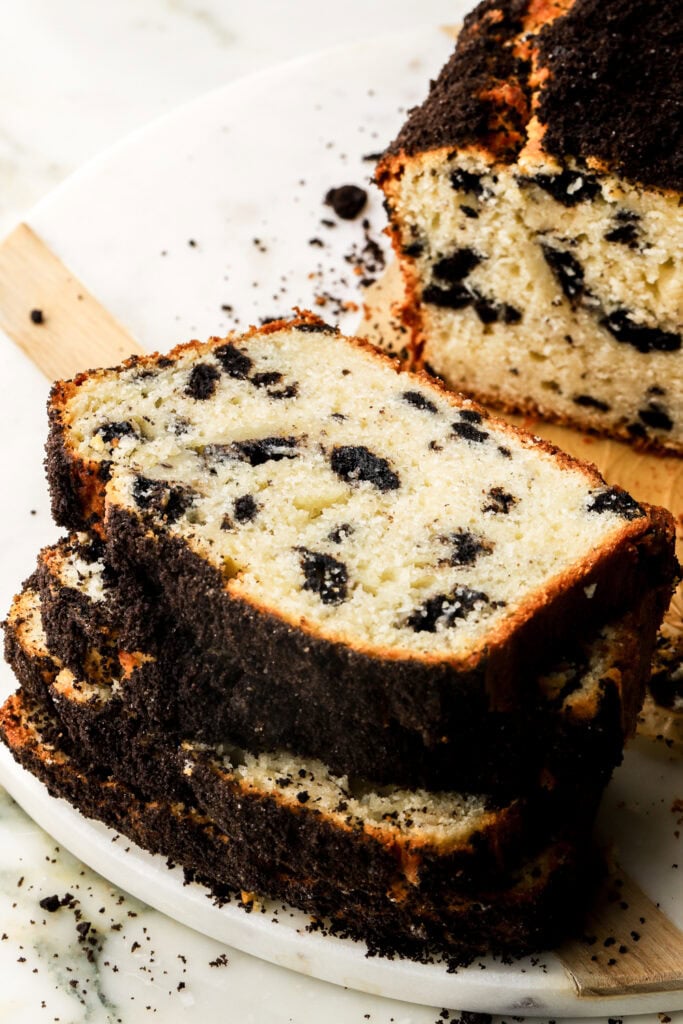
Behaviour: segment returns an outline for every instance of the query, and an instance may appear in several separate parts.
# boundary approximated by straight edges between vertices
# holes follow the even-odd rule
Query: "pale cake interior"
[[[386,184],[405,260],[417,277],[425,361],[453,387],[517,408],[534,407],[544,415],[562,417],[636,438],[651,437],[666,445],[683,446],[683,235],[677,194],[628,184],[611,175],[560,167],[548,158],[522,154],[515,165],[492,164],[482,151],[434,150],[406,160],[400,177]]]
[[[543,599],[552,583],[573,569],[582,574],[593,557],[617,538],[643,510],[624,494],[609,491],[593,471],[552,454],[495,420],[353,343],[327,333],[291,328],[231,342],[188,348],[159,364],[91,375],[77,388],[66,409],[67,441],[80,459],[111,462],[108,500],[150,517],[222,571],[228,590],[326,637],[378,650],[463,655],[524,604]]]

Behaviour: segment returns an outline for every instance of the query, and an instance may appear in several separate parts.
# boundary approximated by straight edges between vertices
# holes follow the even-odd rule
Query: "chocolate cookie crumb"
[[[355,185],[346,185],[330,189],[326,194],[324,202],[333,209],[337,216],[342,219],[351,220],[356,218],[367,204],[367,194],[365,190]]]

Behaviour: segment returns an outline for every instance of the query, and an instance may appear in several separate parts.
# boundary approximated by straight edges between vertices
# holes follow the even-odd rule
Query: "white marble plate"
[[[338,303],[359,301],[353,263],[367,242],[360,221],[339,222],[321,202],[328,188],[347,183],[365,184],[373,165],[362,156],[380,150],[400,125],[406,108],[419,100],[452,46],[444,32],[433,29],[332,51],[228,86],[152,125],[87,166],[32,212],[28,222],[147,349],[166,349],[176,343],[288,312],[294,304],[313,307],[351,331],[359,316],[354,308],[337,317]],[[0,780],[24,808],[62,844],[117,884],[191,927],[275,963],[343,985],[412,1002],[536,1016],[612,1015],[683,1008],[683,993],[577,1000],[571,981],[553,955],[505,966],[491,962],[449,974],[440,966],[367,958],[361,944],[305,932],[306,917],[294,913],[273,926],[270,914],[246,914],[237,907],[215,908],[201,887],[187,885],[159,859],[112,841],[113,832],[86,820],[20,769],[3,748],[0,752]],[[0,410],[5,491],[2,507],[0,605],[5,610],[20,580],[30,574],[39,547],[55,538],[41,466],[47,385],[38,372],[6,338],[0,338]],[[683,926],[683,864],[678,874],[672,800],[683,795],[683,771],[662,750],[641,746],[632,751],[610,787],[601,821],[602,833],[615,840],[622,863],[679,926]],[[372,193],[366,213],[371,237],[377,240],[384,221],[379,197]],[[0,670],[0,698],[15,688],[10,671]],[[334,296],[321,306],[315,300],[326,294]],[[454,2],[454,19],[464,6]]]

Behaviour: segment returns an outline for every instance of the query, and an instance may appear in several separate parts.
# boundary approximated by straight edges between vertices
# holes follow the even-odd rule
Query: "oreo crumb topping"
[[[401,396],[402,400],[408,404],[420,410],[426,411],[435,414],[437,411],[437,406],[423,394],[417,391],[404,391]]]
[[[450,183],[454,190],[473,194],[477,198],[481,197],[484,192],[481,178],[478,174],[459,168],[450,173]]]
[[[237,498],[234,502],[234,517],[238,523],[243,523],[252,521],[256,517],[258,510],[258,506],[254,498],[251,494],[246,494]]]
[[[130,422],[126,421],[119,422],[111,422],[103,424],[96,429],[95,433],[99,435],[106,444],[111,444],[125,436],[137,436],[137,432]]]
[[[601,318],[600,322],[618,342],[630,344],[638,351],[645,354],[651,351],[678,351],[681,347],[681,335],[637,323],[632,318],[628,310],[618,309],[613,312]]]
[[[449,283],[456,283],[462,280],[477,266],[482,262],[482,256],[469,248],[462,248],[456,250],[450,255],[439,260],[433,267],[434,276]]]
[[[651,428],[660,430],[669,431],[673,428],[673,421],[662,404],[654,401],[650,401],[647,407],[638,411],[638,415],[641,421]]]
[[[431,86],[427,100],[412,112],[398,136],[389,148],[389,152],[412,154],[444,146],[479,145],[484,138],[489,150],[501,161],[512,162],[525,142],[525,128],[529,115],[530,93],[528,82],[530,64],[515,54],[509,43],[523,28],[522,19],[526,11],[526,0],[516,0],[503,4],[498,0],[486,0],[466,17],[456,45],[455,52]],[[470,190],[476,195],[476,176],[464,171],[463,186],[451,176],[452,187]],[[484,17],[489,11],[496,16]]]
[[[87,534],[88,540],[84,543],[77,542],[74,546],[77,553],[83,560],[90,564],[97,562],[104,558],[106,550],[106,546],[103,540],[95,534]]]
[[[357,481],[369,482],[383,492],[398,489],[400,485],[398,474],[392,470],[388,461],[372,452],[366,446],[338,446],[333,449],[330,461],[333,472],[342,479],[350,483]]]
[[[573,254],[565,250],[558,249],[546,244],[540,244],[545,260],[566,297],[574,308],[585,292],[583,267]]]
[[[578,159],[596,158],[631,181],[679,191],[683,188],[683,151],[680,145],[680,105],[683,86],[683,64],[680,58],[680,9],[654,0],[577,0],[565,15],[557,18],[539,33],[540,64],[550,72],[546,87],[540,91],[539,117],[545,128],[543,148],[558,156],[569,153]]]
[[[337,216],[343,219],[350,220],[355,219],[361,212],[367,203],[367,191],[355,185],[345,185],[337,188],[330,189],[325,196],[325,204],[331,207]]]
[[[193,504],[194,496],[189,489],[178,486],[173,486],[163,481],[155,480],[139,475],[135,479],[132,489],[133,498],[140,509],[147,511],[152,511],[163,517],[168,524],[174,524],[186,510]]]
[[[593,177],[585,173],[574,171],[566,170],[556,175],[538,174],[531,178],[521,178],[519,183],[524,186],[528,184],[535,184],[549,194],[557,201],[568,208],[581,202],[594,199],[601,191],[598,181]]]
[[[206,446],[203,451],[204,455],[220,460],[235,459],[246,462],[255,467],[270,461],[279,461],[286,458],[291,459],[298,457],[298,442],[296,438],[288,437],[266,437],[266,438],[243,440],[224,445],[220,444],[211,444]]]
[[[472,207],[468,205],[464,204],[460,204],[460,209],[467,219],[478,219],[479,215],[478,211]]]
[[[300,332],[309,333],[317,333],[338,334],[338,328],[324,323],[301,323],[296,325],[296,330]]]
[[[328,539],[335,543],[339,544],[345,539],[354,533],[354,528],[348,523],[343,523],[328,533]]]
[[[402,247],[402,253],[403,255],[415,258],[420,256],[424,250],[424,244],[418,241],[414,241]]]
[[[33,324],[38,325],[42,325],[45,319],[42,309],[33,309],[30,313],[30,319]]]
[[[488,432],[481,430],[475,425],[479,420],[472,422],[464,419],[452,423],[451,428],[452,432],[459,437],[472,442],[479,443],[483,443],[490,436]]]
[[[300,562],[305,578],[303,589],[312,591],[319,596],[323,604],[330,604],[334,605],[342,603],[346,600],[348,576],[347,569],[344,563],[329,555],[303,548],[300,552]]]
[[[683,188],[683,157],[678,130],[683,79],[683,66],[680,60],[680,16],[660,0],[574,0],[567,10],[547,4],[548,20],[535,37],[524,36],[524,20],[532,8],[527,0],[484,0],[465,19],[454,53],[431,87],[427,100],[412,113],[388,152],[412,154],[448,146],[483,145],[498,160],[511,163],[525,144],[532,103],[529,81],[532,68],[525,51],[531,42],[538,71],[548,72],[536,92],[534,112],[544,128],[543,148],[562,161],[568,153],[580,164],[593,158],[632,182],[678,191]],[[537,176],[537,184],[567,206],[594,197],[596,180],[579,170],[567,170],[559,174]]]
[[[592,495],[589,499],[587,507],[588,511],[599,513],[612,512],[628,520],[632,520],[643,516],[644,512],[640,505],[625,491],[618,488],[606,488]]]
[[[213,354],[218,361],[225,372],[230,376],[237,379],[242,379],[246,378],[252,366],[252,360],[238,349],[232,343],[228,343],[216,349]]]
[[[611,407],[607,402],[586,394],[581,394],[572,398],[572,400],[577,406],[592,408],[602,412],[608,412]]]
[[[205,363],[198,363],[192,369],[188,383],[185,389],[185,393],[190,397],[197,400],[206,400],[212,396],[215,390],[217,381],[220,379],[220,373],[216,366]]]
[[[498,514],[508,514],[511,508],[518,503],[518,499],[501,487],[494,487],[489,490],[487,496],[488,500],[482,507],[482,512],[490,512]]]
[[[449,560],[450,566],[469,566],[474,564],[479,555],[491,553],[493,547],[481,538],[466,530],[459,530],[444,539],[453,546]]]
[[[457,620],[466,618],[474,611],[489,603],[489,598],[485,593],[463,586],[457,586],[451,594],[439,594],[429,599],[422,605],[411,613],[407,620],[407,625],[416,632],[436,632],[438,627],[449,628],[456,624]]]

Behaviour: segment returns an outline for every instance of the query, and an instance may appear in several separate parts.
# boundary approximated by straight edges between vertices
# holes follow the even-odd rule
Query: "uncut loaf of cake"
[[[333,689],[324,705],[302,698],[301,688],[294,687],[285,671],[275,676],[236,671],[233,659],[199,648],[172,618],[158,617],[142,650],[121,648],[120,616],[130,585],[106,569],[104,544],[89,534],[78,534],[40,552],[37,571],[16,600],[8,619],[7,656],[20,678],[21,643],[15,652],[12,639],[39,616],[48,648],[64,667],[56,689],[74,699],[60,711],[68,727],[69,712],[75,708],[78,743],[98,756],[118,759],[107,764],[121,777],[126,757],[132,772],[139,770],[129,738],[139,733],[141,722],[168,735],[216,743],[229,739],[255,752],[281,745],[298,755],[323,759],[332,770],[386,784],[459,789],[469,792],[519,796],[539,789],[561,791],[554,804],[584,801],[586,792],[605,783],[621,757],[623,743],[634,730],[651,653],[640,634],[650,635],[658,614],[658,600],[648,594],[636,609],[604,628],[568,657],[558,656],[550,670],[534,681],[535,697],[523,712],[496,713],[460,704],[442,709],[440,743],[427,746],[419,735],[383,718],[380,706],[366,718]],[[160,606],[150,599],[150,620]]]
[[[229,769],[225,760],[204,770],[215,773],[215,780],[201,779],[209,801],[217,805],[222,827],[195,805],[159,798],[147,801],[136,789],[108,775],[83,768],[52,707],[21,690],[0,707],[0,736],[18,761],[45,784],[54,797],[63,797],[88,816],[104,822],[147,850],[160,853],[185,868],[186,875],[207,885],[222,902],[234,896],[252,909],[255,893],[298,907],[337,932],[364,939],[371,953],[400,954],[422,959],[438,954],[455,967],[489,951],[511,957],[553,945],[577,923],[595,870],[591,847],[580,830],[550,842],[513,872],[468,885],[448,875],[429,886],[420,883],[421,851],[397,850],[377,839],[369,860],[377,870],[376,878],[369,872],[367,846],[372,845],[374,817],[372,806],[358,817],[358,807],[341,827],[319,806],[326,783],[317,784],[300,765],[280,762],[265,767],[250,759]],[[466,832],[466,809],[462,807],[452,833]],[[377,833],[401,832],[401,826],[377,822]],[[447,836],[447,824],[431,829]]]
[[[376,179],[385,193],[391,233],[406,287],[404,316],[412,332],[411,355],[415,365],[428,366],[452,386],[505,409],[535,414],[657,447],[683,452],[683,142],[680,135],[683,91],[680,6],[649,0],[562,0],[548,5],[525,0],[483,0],[466,19],[455,52],[379,163]]]
[[[663,611],[676,570],[671,516],[638,504],[623,491],[607,487],[597,471],[492,417],[424,377],[409,375],[367,345],[341,336],[311,316],[275,323],[238,337],[179,347],[168,356],[137,358],[114,370],[94,371],[55,386],[51,399],[48,471],[56,520],[73,529],[92,528],[104,534],[110,563],[144,576],[203,648],[223,650],[244,671],[284,676],[310,700],[324,703],[335,690],[361,714],[381,708],[381,719],[419,733],[425,744],[438,744],[444,707],[471,702],[495,711],[528,705],[535,678],[573,638],[577,644],[611,619],[626,614],[649,593]],[[641,638],[646,647],[654,640],[655,621]]]

